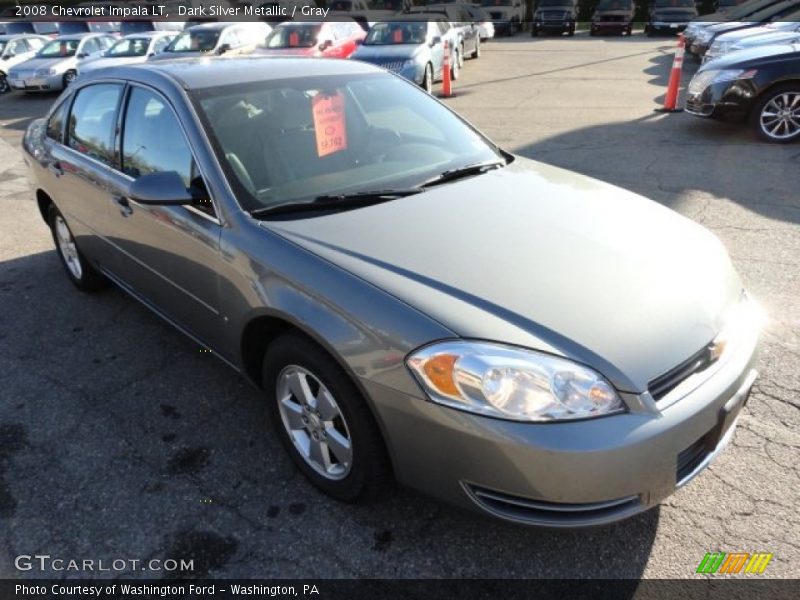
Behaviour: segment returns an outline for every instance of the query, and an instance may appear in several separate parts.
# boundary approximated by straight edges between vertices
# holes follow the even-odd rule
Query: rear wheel
[[[451,62],[451,79],[454,81],[458,79],[460,72],[460,65],[461,61],[459,58],[460,53],[458,49],[456,49],[455,54]]]
[[[365,401],[349,377],[324,350],[302,335],[292,333],[277,338],[270,345],[264,357],[263,380],[272,424],[284,446],[301,472],[319,489],[339,500],[350,501],[379,495],[389,478],[389,464],[380,434]]]
[[[86,292],[94,292],[106,288],[110,282],[88,262],[78,248],[75,240],[63,216],[55,206],[51,204],[48,213],[48,219],[58,255],[70,281],[80,290]]]
[[[10,91],[10,86],[8,82],[6,74],[0,73],[0,94],[2,94],[6,93]]]
[[[766,92],[756,104],[751,114],[751,122],[762,139],[777,143],[788,143],[800,139],[800,83],[795,83],[779,86]]]
[[[433,71],[432,66],[429,62],[425,68],[425,72],[423,78],[421,86],[427,93],[432,93],[433,87]]]
[[[456,59],[457,59],[459,68],[463,68],[464,64],[465,56],[464,51],[464,47],[463,43],[459,45],[457,52]]]

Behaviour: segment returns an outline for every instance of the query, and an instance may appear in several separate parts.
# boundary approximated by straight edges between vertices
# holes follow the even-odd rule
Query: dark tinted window
[[[116,111],[119,101],[122,88],[119,84],[98,84],[81,89],[76,96],[69,119],[68,144],[75,150],[109,165],[113,164],[113,145]]]
[[[63,101],[52,114],[47,123],[46,133],[48,137],[57,141],[60,143],[63,142],[64,124],[69,101]]]

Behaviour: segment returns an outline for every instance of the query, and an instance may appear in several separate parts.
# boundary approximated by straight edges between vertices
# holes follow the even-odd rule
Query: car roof
[[[213,86],[220,86],[303,77],[375,73],[384,72],[380,68],[357,60],[337,59],[314,59],[295,57],[244,56],[227,58],[205,57],[188,57],[162,60],[95,70],[85,80],[111,75],[121,79],[145,82],[168,79],[187,89],[200,89]]]
[[[159,30],[153,31],[148,31],[137,33],[132,33],[124,36],[120,39],[132,39],[149,38],[153,38],[165,35],[180,33],[179,31]]]
[[[52,39],[54,40],[63,41],[74,40],[78,40],[89,37],[97,37],[101,36],[108,37],[114,37],[109,34],[105,33],[89,32],[80,32],[82,33],[68,34],[62,35]]]

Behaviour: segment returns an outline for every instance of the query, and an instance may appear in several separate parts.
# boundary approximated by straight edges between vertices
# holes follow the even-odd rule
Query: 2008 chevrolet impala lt
[[[324,492],[346,501],[377,494],[391,478],[466,507],[520,523],[566,527],[609,523],[651,508],[703,469],[725,446],[755,378],[754,361],[761,323],[721,243],[704,228],[653,202],[613,186],[505,152],[424,91],[383,69],[355,61],[252,57],[225,60],[187,59],[97,70],[65,90],[45,119],[32,123],[23,142],[39,209],[51,229],[61,262],[75,287],[91,292],[112,281],[264,388],[272,425],[299,469]]]

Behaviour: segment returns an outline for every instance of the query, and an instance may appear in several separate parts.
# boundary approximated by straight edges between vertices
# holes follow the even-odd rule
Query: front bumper
[[[27,77],[23,79],[18,77],[8,78],[9,84],[13,89],[21,91],[58,91],[63,89],[63,76],[60,74],[44,77]]]
[[[737,80],[724,82],[714,83],[699,91],[687,90],[685,105],[686,112],[698,116],[729,121],[740,121],[746,118],[758,93],[751,80]]]
[[[632,27],[632,22],[626,21],[593,21],[591,24],[591,31],[596,32],[622,32],[627,30]]]
[[[681,32],[685,30],[689,23],[688,21],[684,22],[656,21],[652,21],[648,26],[651,31],[664,33],[669,32],[674,33]]]
[[[563,33],[575,30],[575,22],[570,20],[558,21],[546,21],[535,21],[533,25],[534,29],[539,31]]]
[[[537,424],[505,421],[454,410],[363,380],[383,428],[398,481],[461,506],[515,522],[548,527],[578,527],[604,524],[627,518],[655,506],[707,466],[730,439],[738,412],[746,401],[756,374],[754,370],[757,336],[756,331],[717,367],[709,367],[710,372],[687,379],[650,409],[641,408],[621,415],[565,423]]]

